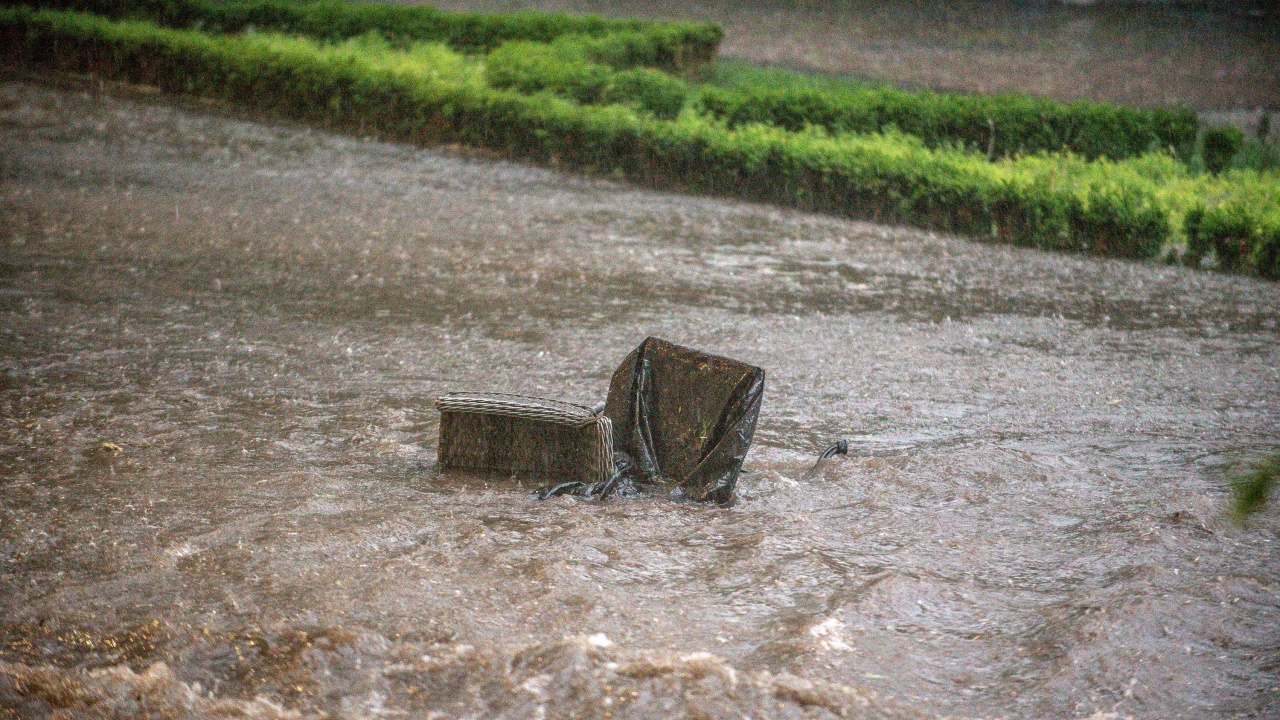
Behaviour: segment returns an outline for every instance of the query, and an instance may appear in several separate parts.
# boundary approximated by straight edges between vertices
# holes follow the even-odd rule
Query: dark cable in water
[[[535,493],[538,499],[544,500],[548,498],[568,494],[581,494],[590,487],[587,483],[579,481],[572,481],[542,488]]]
[[[619,467],[607,481],[593,483],[587,483],[580,481],[572,481],[542,488],[535,493],[538,498],[544,500],[548,498],[567,494],[591,496],[596,496],[602,501],[616,490],[620,481],[626,473],[626,467]]]
[[[595,483],[587,483],[579,481],[572,481],[544,487],[537,491],[535,495],[542,500],[567,494],[595,496],[602,500],[606,499],[617,487],[620,480],[625,474],[627,468],[619,467],[615,473],[606,481]],[[836,455],[848,455],[848,441],[842,438],[818,456],[819,461],[832,458]]]
[[[602,501],[609,496],[614,490],[625,472],[625,468],[620,468],[599,488],[598,495]]]
[[[848,440],[841,439],[821,453],[814,466],[804,473],[802,480],[813,479],[823,462],[837,455],[848,455]]]
[[[836,455],[847,455],[848,451],[848,443],[846,439],[841,439],[822,453],[819,457],[819,460],[828,459]]]

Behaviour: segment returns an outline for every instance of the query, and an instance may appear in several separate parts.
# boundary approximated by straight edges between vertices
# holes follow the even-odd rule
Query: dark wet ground
[[[1280,285],[1245,278],[975,244],[952,237],[722,200],[664,194],[455,151],[426,150],[231,117],[229,112],[119,90],[102,96],[10,79],[0,86],[0,633],[0,715],[171,712],[281,714],[277,706],[339,717],[820,717],[1088,717],[1183,718],[1280,717],[1280,525],[1273,510],[1243,528],[1224,518],[1228,467],[1276,448],[1280,371],[1276,348]],[[535,501],[526,482],[438,473],[434,397],[448,389],[505,390],[591,403],[603,398],[613,366],[649,333],[744,360],[769,372],[761,422],[735,507],[725,509],[650,499]],[[851,455],[807,476],[815,454],[836,437],[850,437]]]

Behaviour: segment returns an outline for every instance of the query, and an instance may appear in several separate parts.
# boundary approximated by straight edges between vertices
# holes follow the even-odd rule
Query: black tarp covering
[[[615,456],[620,474],[618,489],[661,490],[690,499],[726,503],[732,499],[737,478],[751,442],[764,391],[765,371],[738,361],[683,347],[650,336],[623,361],[612,377],[604,413],[612,421]]]

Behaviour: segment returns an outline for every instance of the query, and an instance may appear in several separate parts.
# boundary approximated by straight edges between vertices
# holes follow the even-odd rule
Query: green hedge
[[[898,221],[1024,245],[1133,258],[1151,257],[1171,234],[1167,211],[1145,187],[1122,178],[1064,186],[962,152],[931,150],[912,138],[899,135],[827,137],[754,125],[735,130],[691,114],[672,122],[637,114],[622,106],[584,106],[546,94],[526,95],[475,84],[435,82],[351,55],[336,55],[311,41],[297,39],[273,44],[268,35],[214,36],[199,32],[165,29],[143,22],[117,22],[81,13],[0,11],[0,38],[9,52],[33,62],[241,102],[333,124],[354,125],[421,142],[458,142],[504,150],[521,157],[621,173],[645,183],[702,190],[885,221]]]
[[[567,61],[557,49],[548,44],[525,41],[512,41],[504,44],[487,55],[485,61],[486,79],[495,87],[530,93],[549,90],[583,104],[600,103],[609,84],[613,73],[610,67],[597,63]]]
[[[1211,253],[1220,268],[1227,271],[1257,275],[1274,280],[1280,279],[1280,213],[1273,208],[1256,207],[1234,200],[1214,207],[1197,206],[1187,212],[1184,224],[1187,236],[1187,248],[1184,260],[1189,264],[1197,265]]]
[[[920,137],[930,148],[959,145],[993,156],[1067,150],[1091,159],[1102,157],[1117,159],[1135,156],[1153,149],[1170,149],[1185,159],[1194,151],[1198,125],[1194,112],[1182,109],[1135,110],[1105,103],[1081,101],[1068,104],[1022,95],[971,96],[877,88],[842,91],[817,88],[726,88],[704,87],[698,103],[707,112],[734,127],[750,123],[764,123],[796,131],[811,125],[833,132],[879,132],[891,126],[907,134]]]
[[[723,34],[719,26],[707,24],[656,23],[634,31],[619,30],[600,35],[580,33],[561,35],[552,42],[560,47],[573,46],[587,59],[621,69],[637,67],[660,68],[671,72],[682,73],[709,63],[715,58]]]
[[[645,68],[635,68],[615,73],[604,95],[604,102],[625,104],[651,113],[659,118],[674,119],[684,107],[688,93],[688,86],[680,80],[656,70]]]
[[[673,119],[685,104],[690,89],[682,80],[652,69],[641,67],[618,71],[606,65],[585,60],[586,50],[577,44],[567,44],[560,41],[550,44],[521,41],[513,41],[504,44],[485,57],[485,75],[492,86],[529,93],[547,90],[584,104],[626,104],[665,119]]]
[[[438,41],[465,52],[485,52],[511,40],[547,42],[572,35],[593,60],[621,68],[639,66],[658,67],[681,72],[710,61],[715,56],[723,34],[718,26],[707,23],[667,23],[531,12],[503,14],[454,13],[423,6],[343,2],[339,0],[35,0],[29,3],[1,0],[0,4],[12,7],[31,5],[47,8],[89,12],[106,17],[148,19],[166,27],[199,29],[220,33],[238,32],[250,28],[305,35],[333,41],[376,32],[393,41]]]
[[[1244,145],[1244,133],[1238,128],[1230,125],[1208,128],[1204,132],[1202,138],[1202,156],[1205,168],[1208,172],[1219,173],[1228,167],[1232,160]]]

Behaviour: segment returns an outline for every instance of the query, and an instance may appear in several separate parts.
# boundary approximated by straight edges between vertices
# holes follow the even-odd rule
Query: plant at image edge
[[[1280,455],[1276,455],[1253,467],[1251,471],[1234,479],[1232,487],[1235,500],[1234,509],[1237,516],[1242,518],[1262,510],[1272,489],[1280,473]]]

